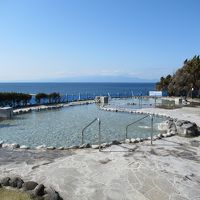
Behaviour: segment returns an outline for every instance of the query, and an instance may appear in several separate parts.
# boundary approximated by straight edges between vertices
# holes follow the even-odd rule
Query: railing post
[[[99,130],[98,129],[99,141],[99,151],[101,151],[101,122],[99,118],[96,120],[98,120]]]
[[[83,146],[84,138],[83,140],[84,135],[82,130],[81,136],[82,138],[81,137],[82,143]]]
[[[153,145],[153,115],[150,115],[151,119],[151,145]]]

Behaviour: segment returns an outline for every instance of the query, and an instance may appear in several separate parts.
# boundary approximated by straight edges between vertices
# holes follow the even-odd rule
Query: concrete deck
[[[34,156],[31,162],[27,162],[27,156],[21,157],[21,159],[17,159],[19,150],[12,151],[13,159],[0,165],[0,177],[19,175],[26,180],[33,180],[44,183],[45,185],[53,187],[58,190],[64,199],[76,200],[80,199],[85,200],[151,200],[195,200],[200,199],[200,150],[198,145],[200,145],[200,137],[196,138],[195,142],[191,143],[194,139],[188,139],[175,136],[173,137],[155,141],[153,146],[150,146],[148,141],[141,144],[129,144],[117,146],[115,144],[102,152],[96,150],[90,149],[70,151],[64,151],[67,156],[60,155],[56,160],[49,162],[49,160],[55,152],[49,151],[44,153],[41,157]],[[1,153],[1,159],[3,159],[4,153]]]

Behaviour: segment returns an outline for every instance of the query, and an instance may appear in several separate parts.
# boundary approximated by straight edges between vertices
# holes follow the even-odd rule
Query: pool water
[[[136,98],[125,98],[123,99],[112,99],[106,107],[122,108],[129,109],[138,109],[151,107],[155,107],[155,105],[162,104],[162,100],[160,99],[156,99],[156,102],[154,98],[144,98],[140,99]]]
[[[5,120],[0,123],[0,139],[8,143],[17,143],[21,145],[26,145],[31,147],[35,147],[41,145],[53,146],[58,147],[62,146],[67,147],[74,145],[81,145],[81,130],[90,122],[97,117],[101,119],[101,132],[102,142],[110,142],[113,140],[124,140],[126,125],[146,115],[104,111],[94,104],[88,105],[74,106],[58,109],[60,110],[51,110],[36,112],[26,113],[28,114],[17,115],[11,120]],[[150,136],[151,130],[149,117],[139,122],[134,126],[129,126],[128,137],[131,138],[143,137],[144,138]],[[84,142],[93,144],[98,143],[98,125],[95,121],[85,132]],[[166,119],[157,117],[154,120],[154,134],[158,134],[157,125]]]

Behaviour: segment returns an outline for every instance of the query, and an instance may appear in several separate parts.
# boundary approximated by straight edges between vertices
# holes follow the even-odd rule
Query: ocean
[[[86,95],[90,97],[100,95],[109,95],[112,97],[124,97],[129,96],[148,95],[149,90],[155,90],[155,83],[87,83],[83,82],[85,83],[0,83],[0,92],[17,92],[33,94],[42,93],[40,92],[47,93],[58,92],[62,95],[72,95],[76,96],[80,94],[84,96]]]

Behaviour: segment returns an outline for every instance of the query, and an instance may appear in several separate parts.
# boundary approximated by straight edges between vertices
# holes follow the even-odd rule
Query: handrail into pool
[[[131,123],[126,126],[126,132],[125,139],[127,139],[128,133],[128,127],[135,124],[140,121],[148,117],[152,118],[151,119],[151,146],[153,144],[152,140],[153,142],[153,116],[149,114],[147,115],[146,116],[139,119]]]
[[[95,118],[95,119],[88,124],[88,125],[83,128],[81,133],[82,141],[82,146],[84,143],[84,131],[91,125],[96,121],[98,121],[99,131],[98,129],[98,134],[99,138],[98,139],[99,145],[99,149],[100,151],[101,143],[101,137],[100,133],[101,129],[100,128],[101,122],[99,118]]]

